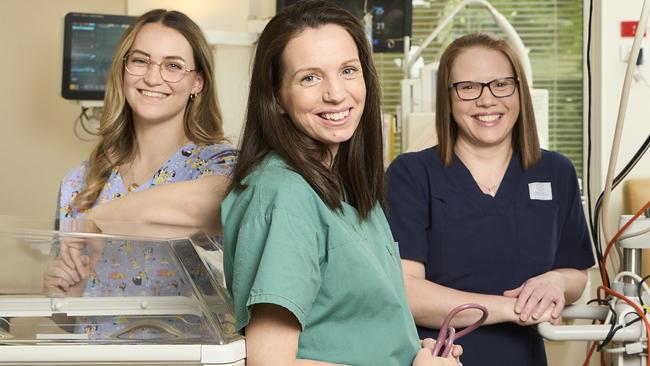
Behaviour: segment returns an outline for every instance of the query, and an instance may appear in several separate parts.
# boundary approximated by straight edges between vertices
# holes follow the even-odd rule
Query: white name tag
[[[529,184],[529,194],[531,200],[552,200],[552,188],[550,182],[533,182]]]

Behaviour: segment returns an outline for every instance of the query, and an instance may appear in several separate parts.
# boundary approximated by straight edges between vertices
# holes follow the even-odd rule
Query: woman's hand
[[[43,291],[46,296],[55,297],[81,296],[86,286],[86,282],[88,275],[83,275],[79,274],[78,270],[67,265],[62,257],[56,257],[48,266],[43,277]],[[87,268],[89,264],[89,257],[84,255],[78,258],[78,262],[85,267],[84,273],[91,272]]]
[[[53,259],[48,265],[43,277],[43,288],[46,295],[55,297],[70,296],[81,296],[86,286],[86,281],[101,258],[105,240],[97,238],[62,237],[60,244],[60,255]]]
[[[94,269],[96,265],[102,257],[103,249],[105,245],[105,240],[98,238],[63,237],[60,243],[60,257],[66,266],[77,272],[79,277],[87,278]]]
[[[436,341],[430,338],[422,340],[422,349],[419,350],[411,366],[457,366],[462,365],[460,362],[460,356],[462,355],[463,351],[462,347],[458,345],[454,345],[452,351],[447,358],[437,357],[433,356],[432,352],[434,347],[435,347]]]
[[[531,278],[522,284],[520,287],[510,290],[504,292],[504,296],[518,299],[517,300],[514,307],[514,312],[519,314],[519,320],[525,324],[529,323],[534,324],[544,321],[549,321],[554,324],[558,324],[561,320],[560,316],[565,304],[565,280],[562,274],[554,271],[550,271],[541,275]]]

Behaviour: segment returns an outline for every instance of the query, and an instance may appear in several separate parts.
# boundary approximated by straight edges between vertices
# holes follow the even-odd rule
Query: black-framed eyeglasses
[[[198,70],[194,69],[189,69],[183,61],[175,58],[164,59],[162,62],[158,63],[151,60],[149,56],[140,52],[135,51],[127,54],[124,58],[124,62],[125,70],[130,74],[136,76],[143,76],[147,74],[152,66],[155,65],[159,66],[159,69],[161,77],[165,82],[175,83],[180,81],[189,73]]]
[[[508,97],[514,94],[519,80],[515,77],[506,77],[497,79],[484,83],[473,81],[463,81],[452,83],[448,88],[454,88],[459,98],[464,101],[471,101],[480,98],[485,87],[489,89],[493,96],[497,98],[501,98]]]

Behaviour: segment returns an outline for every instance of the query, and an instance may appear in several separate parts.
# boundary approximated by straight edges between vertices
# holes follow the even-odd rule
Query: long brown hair
[[[446,49],[441,57],[438,72],[436,106],[436,131],[438,138],[438,150],[442,161],[447,167],[452,164],[453,153],[458,133],[458,127],[452,116],[451,103],[451,71],[454,61],[463,50],[474,47],[479,47],[500,52],[506,56],[509,61],[518,80],[520,112],[513,129],[512,142],[513,150],[521,155],[522,167],[527,169],[537,163],[541,157],[541,152],[531,97],[527,79],[521,61],[509,43],[491,34],[479,32],[469,34],[454,40]]]
[[[126,101],[123,88],[124,78],[124,57],[129,51],[139,31],[145,24],[158,23],[176,30],[184,36],[192,47],[196,68],[202,75],[204,82],[202,91],[188,100],[185,110],[183,120],[184,131],[187,138],[194,143],[203,144],[215,143],[224,141],[221,113],[217,101],[216,88],[213,76],[214,63],[211,49],[198,25],[181,12],[156,9],[143,14],[125,31],[117,45],[109,72],[104,99],[104,109],[101,117],[99,135],[100,139],[90,156],[83,190],[74,199],[74,207],[81,210],[90,209],[95,203],[113,169],[131,160],[137,147],[131,109]]]
[[[383,167],[379,84],[367,38],[359,21],[347,11],[328,1],[310,0],[298,2],[288,7],[272,18],[260,36],[255,53],[246,117],[239,158],[229,190],[243,189],[242,180],[255,169],[268,154],[274,153],[281,157],[290,167],[304,178],[331,209],[340,209],[344,190],[348,199],[357,209],[361,218],[366,219],[374,206],[383,198]],[[350,140],[341,143],[330,170],[322,162],[329,152],[325,145],[309,137],[297,127],[286,114],[281,113],[278,102],[283,73],[282,54],[288,42],[307,28],[317,28],[329,24],[339,25],[347,31],[355,42],[358,51],[366,89],[365,107],[359,125]]]

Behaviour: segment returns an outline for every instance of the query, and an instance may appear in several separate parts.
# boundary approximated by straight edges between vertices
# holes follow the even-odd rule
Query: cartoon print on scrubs
[[[89,278],[83,296],[187,296],[191,294],[190,285],[178,274],[179,268],[175,261],[170,247],[166,245],[156,245],[124,241],[108,242],[103,250],[102,258]],[[230,174],[236,160],[236,151],[232,146],[223,144],[203,145],[189,143],[180,149],[158,169],[149,182],[138,187],[135,191],[140,191],[159,185],[197,179],[205,176]],[[87,165],[86,161],[83,165],[70,171],[63,180],[60,191],[57,214],[59,219],[83,219],[83,213],[71,207],[74,198],[83,187]],[[126,324],[140,319],[132,317],[109,317],[78,317],[78,332],[85,333],[92,339],[101,339],[114,334]],[[117,169],[113,170],[97,201],[102,203],[127,195],[127,191]],[[184,316],[182,320],[163,316],[159,319],[171,324],[180,331],[189,335],[201,334],[200,322],[193,316]],[[127,333],[120,338],[148,339],[169,337],[151,328],[147,328]]]
[[[141,185],[133,191],[140,191],[158,185],[197,179],[205,176],[216,175],[228,175],[234,166],[236,158],[236,152],[230,145],[217,144],[200,146],[193,143],[189,143],[180,149],[158,169],[149,182]],[[62,182],[57,215],[60,219],[71,218],[79,218],[80,212],[71,206],[75,196],[82,190],[88,162],[84,162],[82,166],[75,168],[68,173]],[[123,196],[128,193],[116,167],[112,172],[98,198],[97,203],[103,203]]]
[[[181,270],[180,265],[174,260],[171,248],[164,243],[156,244],[120,240],[108,242],[104,248],[104,255],[93,272],[85,290],[82,296],[89,297],[116,296],[192,296],[191,285],[177,272]],[[106,316],[104,317],[77,317],[78,327],[92,339],[100,339],[115,335],[118,331],[138,320],[138,317],[120,316],[116,317]],[[165,322],[179,331],[191,337],[201,335],[204,331],[201,320],[192,315],[184,315],[175,317],[166,316],[156,317],[157,321]],[[152,328],[143,328],[129,331],[118,337],[128,339],[153,339],[169,338],[173,336]],[[153,320],[149,315],[146,320]]]
[[[177,274],[178,268],[166,243],[157,245],[143,242],[119,241],[113,241],[106,244],[102,257],[91,276],[93,281],[89,281],[83,295],[91,297],[102,296],[188,296],[192,294],[188,284]]]

